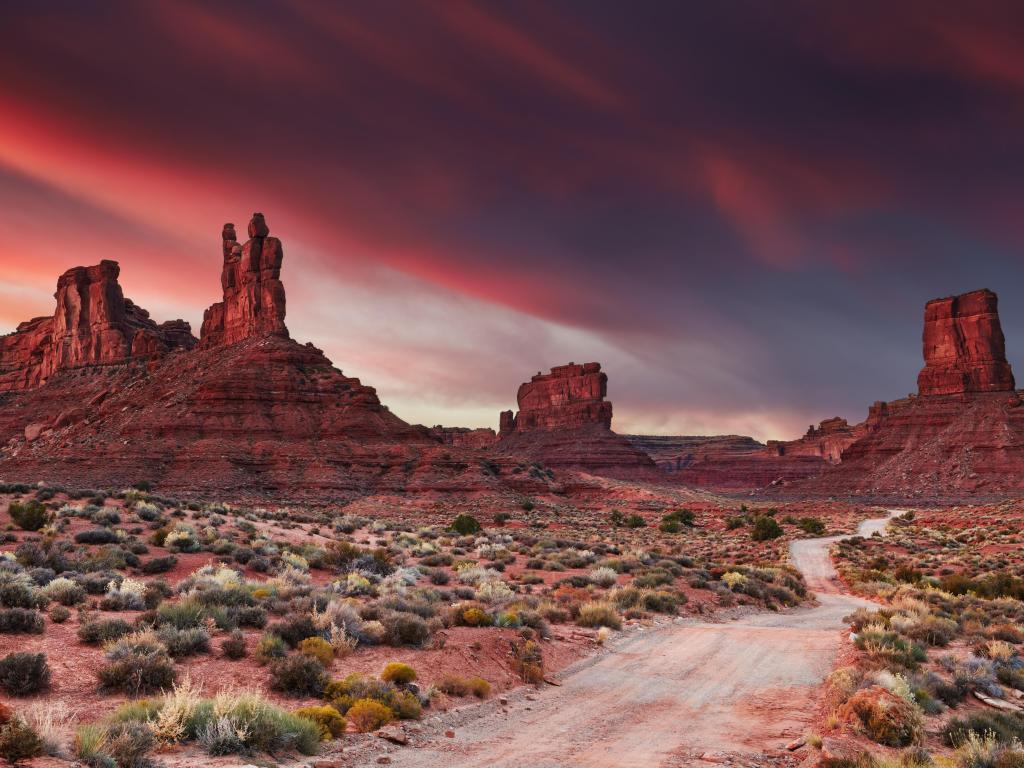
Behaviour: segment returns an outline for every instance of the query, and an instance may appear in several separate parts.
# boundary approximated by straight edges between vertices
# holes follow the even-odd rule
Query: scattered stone
[[[378,737],[386,740],[392,743],[400,745],[407,745],[409,741],[408,736],[401,726],[389,726],[380,729],[377,733]]]
[[[788,743],[785,748],[789,751],[795,751],[801,748],[806,745],[806,738],[801,737]]]
[[[444,734],[446,738],[454,738],[455,734],[454,730],[446,730]]]

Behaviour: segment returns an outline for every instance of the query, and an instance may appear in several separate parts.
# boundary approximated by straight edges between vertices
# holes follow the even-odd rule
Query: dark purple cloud
[[[75,264],[117,257],[128,292],[159,317],[183,315],[194,322],[216,297],[219,224],[261,209],[285,243],[292,334],[322,344],[341,367],[375,385],[398,413],[415,421],[490,424],[530,373],[568,360],[601,359],[608,371],[620,429],[735,431],[780,437],[833,413],[859,419],[870,401],[911,391],[920,362],[920,321],[926,299],[988,285],[1000,293],[1011,362],[1024,362],[1024,283],[1019,253],[1024,241],[1024,56],[1019,51],[1024,15],[1015,4],[742,2],[727,4],[548,2],[226,2],[5,4],[0,65],[0,212],[6,236],[2,324],[44,311],[57,272]]]

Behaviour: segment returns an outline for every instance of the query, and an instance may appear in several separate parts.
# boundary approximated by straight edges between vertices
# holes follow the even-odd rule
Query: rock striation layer
[[[1005,355],[1005,342],[998,314],[998,298],[991,290],[979,290],[956,296],[932,300],[926,305],[923,338],[923,350],[925,365],[918,377],[918,387],[920,395],[950,395],[979,392],[1007,392],[1015,389],[1014,377]]]
[[[0,338],[0,392],[22,390],[40,386],[58,372],[89,366],[114,364],[132,360],[153,360],[173,350],[192,348],[196,343],[188,323],[178,320],[157,325],[145,310],[125,298],[118,281],[119,265],[114,261],[104,260],[96,266],[72,268],[59,277],[55,294],[56,306],[54,316],[33,319],[19,325],[14,333]]]

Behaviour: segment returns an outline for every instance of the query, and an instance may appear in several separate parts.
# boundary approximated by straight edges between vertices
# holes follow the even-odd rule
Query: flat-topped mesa
[[[134,359],[149,359],[178,348],[189,349],[197,343],[187,322],[179,320],[157,325],[146,311],[125,298],[118,282],[119,266],[116,261],[104,260],[99,265],[71,268],[59,277],[55,294],[56,308],[53,316],[34,319],[21,324],[13,334],[0,338],[0,392],[38,387],[56,372],[91,365],[112,364]]]
[[[549,374],[539,373],[520,386],[517,395],[518,415],[508,411],[501,413],[499,436],[503,438],[515,433],[595,426],[611,429],[612,404],[604,400],[607,394],[607,375],[601,371],[600,363],[593,362],[580,365],[573,363],[552,368]]]
[[[918,377],[919,394],[924,395],[951,395],[976,392],[990,392],[1011,391],[1015,389],[1014,377],[1005,355],[1005,342],[998,314],[998,299],[994,292],[984,289],[952,297],[932,300],[926,304],[923,338],[923,350],[925,365]]]
[[[249,240],[242,245],[238,243],[233,223],[225,224],[222,233],[223,266],[221,280],[224,300],[206,309],[201,331],[201,342],[203,347],[232,344],[248,338],[270,335],[289,336],[284,320],[286,306],[284,286],[280,279],[283,254],[280,239],[269,236],[269,229],[262,213],[254,213],[248,227]]]

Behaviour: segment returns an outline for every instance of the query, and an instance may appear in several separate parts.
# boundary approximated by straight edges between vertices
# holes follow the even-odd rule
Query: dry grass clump
[[[480,699],[485,699],[490,695],[491,687],[487,681],[479,677],[468,677],[453,675],[446,675],[437,684],[438,690],[450,696],[463,697],[472,695]]]

